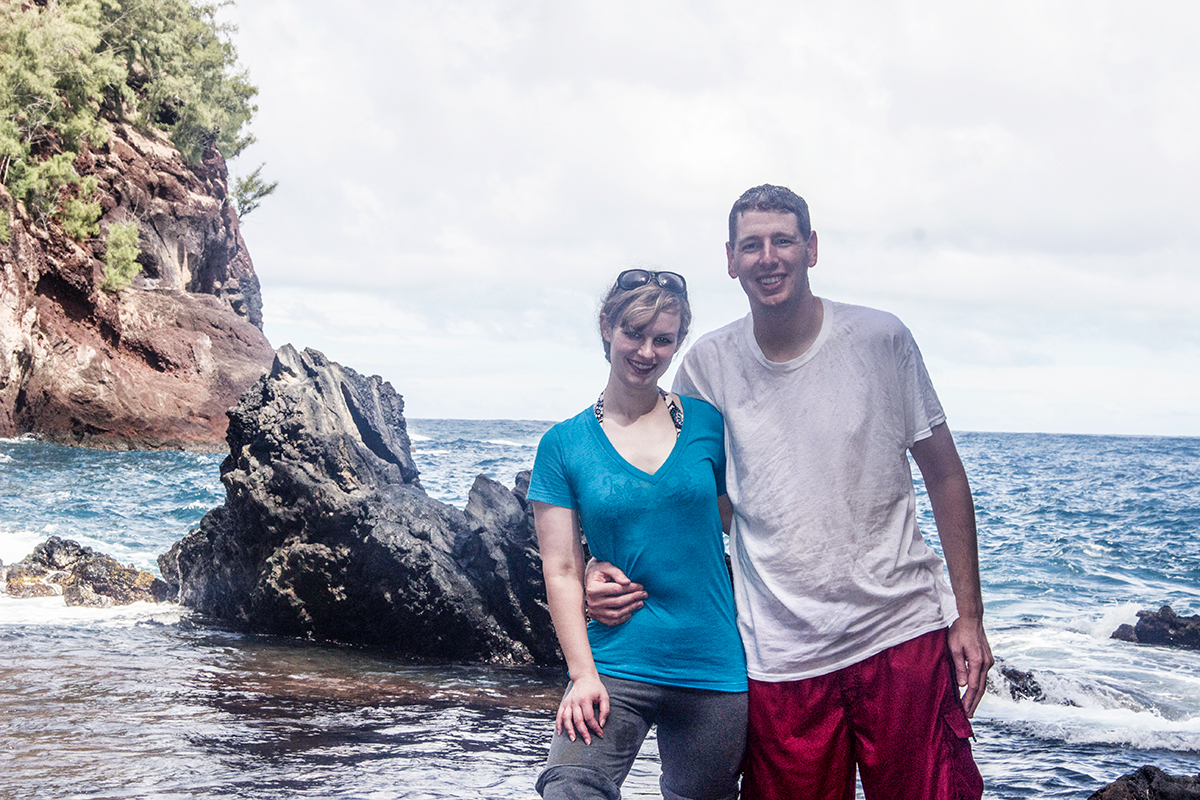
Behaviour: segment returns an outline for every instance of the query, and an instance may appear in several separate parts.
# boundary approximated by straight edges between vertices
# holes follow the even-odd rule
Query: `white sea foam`
[[[1093,638],[1099,640],[1109,640],[1113,632],[1122,624],[1136,624],[1137,618],[1137,612],[1143,608],[1136,603],[1123,603],[1107,609],[1097,618],[1089,620],[1085,619],[1080,621],[1080,629],[1088,631]]]
[[[45,541],[51,533],[26,529],[7,529],[0,526],[0,560],[5,564],[11,564],[19,561],[31,554],[35,546]]]
[[[190,612],[178,604],[141,602],[110,608],[98,608],[67,606],[62,596],[20,599],[0,593],[0,627],[33,625],[38,626],[68,627],[83,624],[93,627],[125,628],[148,621],[163,624],[174,624]]]
[[[1179,720],[1170,720],[1153,711],[1095,706],[1069,706],[1033,702],[1026,700],[1015,701],[989,694],[983,699],[976,713],[976,718],[989,720],[996,724],[1016,729],[1041,739],[1063,741],[1073,744],[1098,744],[1191,753],[1200,752],[1200,716]]]
[[[1096,744],[1191,753],[1200,752],[1200,657],[1193,651],[1141,646],[1110,638],[1119,624],[1136,620],[1137,604],[1123,603],[1072,617],[1064,616],[999,629],[990,635],[993,650],[1004,666],[1030,673],[1043,695],[1038,701],[1026,698],[1013,699],[1005,689],[1005,680],[995,672],[990,677],[999,691],[987,694],[976,716],[1035,737],[1075,744]]]
[[[32,434],[25,434],[21,436],[10,438],[0,437],[0,444],[18,444],[33,443],[38,441]]]
[[[36,546],[55,536],[76,541],[82,546],[91,548],[97,553],[108,555],[120,563],[132,565],[137,568],[158,574],[157,552],[149,551],[144,547],[131,547],[122,543],[117,535],[104,539],[63,530],[59,524],[48,524],[40,531],[24,529],[6,530],[0,527],[0,562],[11,564],[18,562],[31,555]]]

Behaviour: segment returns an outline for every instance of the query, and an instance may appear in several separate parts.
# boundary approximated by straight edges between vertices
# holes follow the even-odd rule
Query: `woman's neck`
[[[661,401],[661,395],[657,386],[651,386],[644,389],[633,389],[611,377],[604,391],[604,418],[625,426],[655,411]]]

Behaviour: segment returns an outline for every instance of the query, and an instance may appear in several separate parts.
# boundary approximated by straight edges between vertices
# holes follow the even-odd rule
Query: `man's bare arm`
[[[973,714],[986,689],[986,676],[994,661],[984,630],[974,506],[967,477],[948,427],[943,424],[934,427],[930,437],[914,444],[911,451],[925,483],[960,616],[949,629],[949,640],[958,685],[964,688],[962,702],[969,716]]]
[[[722,531],[726,534],[730,534],[732,527],[732,523],[734,510],[731,502],[727,494],[723,494],[718,497],[718,508],[721,521]]]

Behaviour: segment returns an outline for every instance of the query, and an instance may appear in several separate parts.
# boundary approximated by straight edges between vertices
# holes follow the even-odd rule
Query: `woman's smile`
[[[610,357],[616,377],[626,383],[637,385],[656,384],[669,366],[678,347],[680,320],[679,313],[663,311],[641,329],[632,329],[623,322],[606,331],[605,335],[611,345]],[[625,369],[619,370],[617,365],[625,365]]]

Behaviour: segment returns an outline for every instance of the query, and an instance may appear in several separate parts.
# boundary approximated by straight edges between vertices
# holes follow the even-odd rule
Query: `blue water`
[[[470,667],[419,668],[375,653],[236,634],[198,620],[175,605],[144,605],[108,610],[66,608],[58,598],[19,601],[0,594],[0,798],[137,797],[528,798],[547,744],[561,677],[555,673]],[[1033,674],[1046,694],[1045,702],[1011,699],[997,675],[977,714],[975,750],[990,798],[1084,798],[1109,781],[1146,763],[1176,774],[1200,774],[1200,653],[1136,646],[1108,638],[1119,623],[1136,621],[1136,610],[1170,604],[1181,614],[1200,613],[1200,439],[961,433],[956,435],[976,496],[987,625],[994,652],[1007,665]],[[16,562],[50,534],[74,539],[128,563],[155,570],[155,558],[224,499],[218,473],[221,456],[183,453],[115,453],[68,448],[25,440],[0,440],[0,560]],[[480,471],[510,486],[517,471],[529,467],[546,422],[409,420],[414,456],[429,494],[460,507]],[[625,786],[625,797],[658,797],[656,750],[651,739]],[[927,510],[921,528],[936,540]]]

